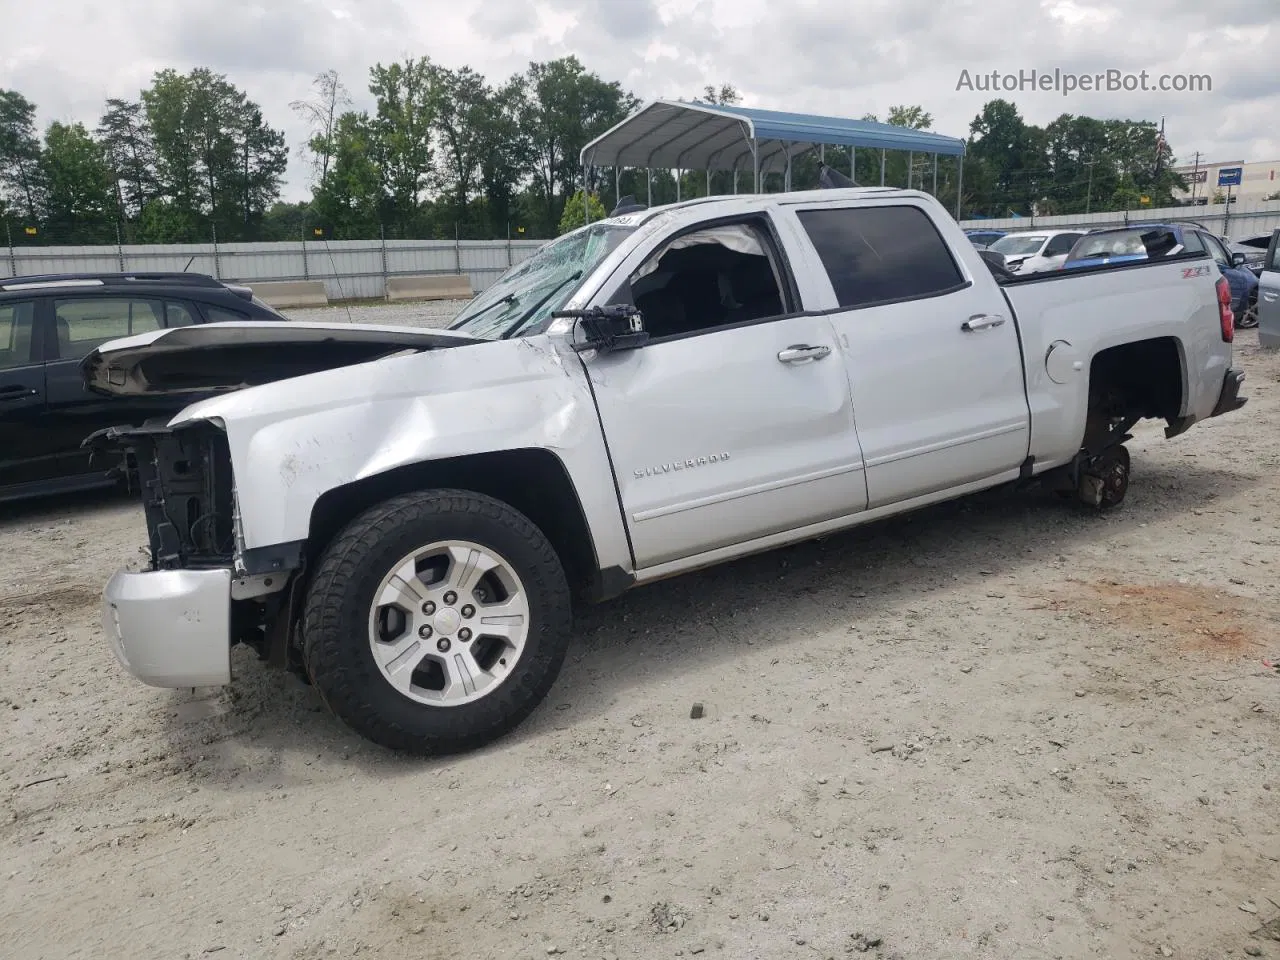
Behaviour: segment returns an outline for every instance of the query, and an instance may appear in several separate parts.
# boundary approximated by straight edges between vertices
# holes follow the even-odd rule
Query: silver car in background
[[[1077,240],[1084,236],[1085,230],[1043,230],[1012,233],[1008,234],[991,244],[989,249],[1004,256],[1007,269],[1012,273],[1024,275],[1059,269]]]
[[[1280,348],[1280,229],[1276,229],[1272,234],[1260,275],[1257,304],[1259,344],[1265,348]]]

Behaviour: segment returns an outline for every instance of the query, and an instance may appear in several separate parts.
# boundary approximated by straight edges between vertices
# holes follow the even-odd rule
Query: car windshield
[[[1092,235],[1084,238],[1073,248],[1069,259],[1076,260],[1112,256],[1145,256],[1147,252],[1142,237],[1142,231],[1137,229]]]
[[[1037,253],[1045,242],[1047,238],[1041,234],[1031,236],[1006,236],[991,244],[990,249],[1007,257],[1012,256],[1024,256]]]
[[[571,297],[584,277],[627,237],[635,228],[601,222],[555,240],[539,248],[532,256],[509,269],[496,281],[468,304],[448,328],[481,339],[504,339],[526,335],[539,329],[552,313]]]

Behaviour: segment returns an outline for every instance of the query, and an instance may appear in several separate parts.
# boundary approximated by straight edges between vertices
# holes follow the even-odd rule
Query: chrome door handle
[[[1280,295],[1272,291],[1263,291],[1263,297],[1266,302],[1275,302]]]
[[[966,322],[962,324],[962,330],[972,332],[997,327],[1003,324],[1006,320],[1002,316],[996,315],[973,315]]]
[[[785,363],[799,363],[823,359],[831,353],[831,347],[823,345],[814,346],[803,344],[796,344],[782,350],[776,355],[779,361]]]

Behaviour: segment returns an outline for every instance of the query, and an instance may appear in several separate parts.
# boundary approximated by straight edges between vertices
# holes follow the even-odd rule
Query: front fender
[[[611,479],[611,469],[588,383],[577,355],[557,339],[543,336],[479,344],[462,349],[422,352],[271,383],[199,403],[183,411],[171,425],[201,419],[220,421],[228,436],[245,550],[306,540],[315,503],[327,491],[404,466],[446,458],[524,448],[547,449],[559,457],[575,486],[602,566],[630,566],[630,553]]]

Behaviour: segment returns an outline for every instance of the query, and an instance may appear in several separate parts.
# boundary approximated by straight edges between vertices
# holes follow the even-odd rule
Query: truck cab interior
[[[677,238],[663,248],[633,275],[628,286],[631,300],[642,312],[646,330],[653,339],[694,333],[781,315],[788,310],[771,251],[753,224],[734,224],[705,229]]]

